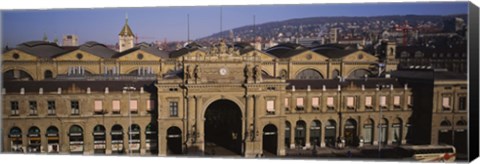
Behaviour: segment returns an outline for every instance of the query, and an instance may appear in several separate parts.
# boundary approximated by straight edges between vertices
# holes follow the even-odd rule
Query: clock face
[[[219,71],[220,74],[222,75],[226,75],[227,73],[227,69],[225,68],[221,68]]]

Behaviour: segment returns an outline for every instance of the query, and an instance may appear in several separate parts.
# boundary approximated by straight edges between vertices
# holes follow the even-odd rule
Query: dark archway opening
[[[226,155],[241,154],[242,140],[242,116],[241,111],[238,105],[233,102],[229,100],[218,100],[209,105],[205,114],[205,129],[206,153],[212,155],[218,154],[219,155]],[[222,153],[221,150],[226,150]]]
[[[182,148],[182,132],[180,128],[173,126],[175,127],[169,127],[171,128],[167,129],[167,144],[168,154],[181,154],[183,153]]]
[[[277,154],[277,149],[278,135],[277,131],[278,131],[276,126],[271,124],[267,124],[263,129],[263,140],[262,149],[266,151],[275,155]]]
[[[345,134],[346,146],[350,146],[354,147],[358,146],[357,129],[357,123],[356,121],[352,119],[348,119],[346,122],[344,130],[345,131],[344,134]]]

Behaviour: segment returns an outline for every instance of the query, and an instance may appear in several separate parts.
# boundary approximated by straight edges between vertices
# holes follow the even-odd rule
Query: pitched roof
[[[128,24],[128,18],[125,23],[125,24],[122,29],[119,33],[120,36],[134,36],[134,35],[131,29]]]
[[[149,53],[162,58],[169,58],[169,53],[165,51],[162,50],[161,51],[159,47],[155,45],[151,45],[139,44],[134,47],[124,51],[120,53],[118,53],[112,56],[112,58],[119,58],[123,56],[138,50],[142,50]]]
[[[55,43],[48,42],[42,41],[31,41],[23,43],[22,43],[18,45],[15,49],[19,50],[38,57],[41,58],[50,58],[53,56],[67,52],[67,50],[65,50],[60,47]]]
[[[118,53],[117,52],[107,47],[106,45],[92,41],[89,41],[79,47],[79,49],[95,55],[104,58],[111,58],[114,54]]]

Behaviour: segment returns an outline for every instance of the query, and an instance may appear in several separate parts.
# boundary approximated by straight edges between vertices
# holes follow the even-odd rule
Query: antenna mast
[[[187,43],[191,42],[190,41],[190,35],[189,20],[189,14],[187,14]]]
[[[223,27],[223,21],[222,23],[223,19],[223,11],[222,13],[223,9],[222,8],[224,7],[220,6],[220,36],[222,40],[223,38],[223,33],[222,35]]]

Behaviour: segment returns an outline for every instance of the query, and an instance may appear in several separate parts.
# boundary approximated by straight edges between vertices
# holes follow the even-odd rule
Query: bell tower
[[[135,37],[131,29],[128,24],[128,15],[126,15],[125,24],[119,34],[119,52],[122,52],[126,50],[134,47],[134,39]]]

